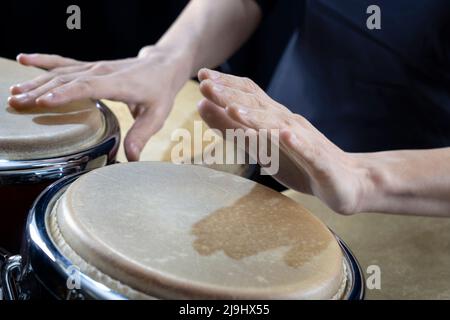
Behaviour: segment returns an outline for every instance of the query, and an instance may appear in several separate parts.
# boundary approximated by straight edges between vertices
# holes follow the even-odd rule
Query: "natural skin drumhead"
[[[23,66],[11,60],[0,58],[0,104],[0,151],[0,159],[7,160],[27,160],[62,156],[68,154],[73,153],[92,146],[99,140],[105,129],[104,119],[100,111],[95,107],[95,103],[89,100],[51,108],[43,108],[33,107],[29,109],[17,110],[9,106],[7,100],[10,95],[9,88],[13,85],[32,79],[45,73],[45,71],[36,68]]]
[[[58,227],[65,242],[81,259],[109,277],[150,297],[171,299],[186,298],[296,299],[334,299],[344,284],[343,257],[339,245],[327,227],[299,204],[279,193],[249,180],[229,174],[197,166],[152,162],[142,162],[113,165],[95,170],[82,176],[68,188],[59,200],[54,210]]]

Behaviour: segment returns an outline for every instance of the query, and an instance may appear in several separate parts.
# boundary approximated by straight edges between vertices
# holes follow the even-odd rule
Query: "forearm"
[[[250,36],[259,24],[261,17],[261,11],[254,0],[222,0],[218,1],[204,0],[192,0],[186,7],[175,22],[156,44],[156,48],[164,50],[172,55],[180,71],[180,78],[188,78],[195,75],[201,67],[214,67],[222,63],[234,53]],[[145,55],[145,48],[142,53]]]
[[[357,155],[366,169],[366,174],[362,197],[361,211],[372,212],[383,212],[388,213],[433,216],[443,216],[450,217],[450,148],[402,151],[390,151]]]

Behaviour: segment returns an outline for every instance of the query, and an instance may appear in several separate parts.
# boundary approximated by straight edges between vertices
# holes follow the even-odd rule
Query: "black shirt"
[[[329,138],[346,151],[359,152],[393,149],[428,148],[450,146],[450,0],[297,0],[292,2],[297,27],[271,81],[268,92],[272,97],[308,119]],[[366,24],[368,18],[367,9],[373,3],[381,8],[381,29],[369,30]],[[270,14],[270,1],[260,1],[265,15]]]

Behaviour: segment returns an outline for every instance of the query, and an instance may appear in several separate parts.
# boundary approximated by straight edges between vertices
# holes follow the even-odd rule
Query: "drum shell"
[[[11,252],[18,252],[22,238],[27,214],[32,204],[37,197],[48,185],[50,181],[33,184],[4,185],[0,185],[0,202],[2,205],[0,216],[2,222],[0,225],[0,245],[8,251]]]
[[[22,249],[22,277],[20,285],[23,298],[32,299],[39,299],[49,297],[60,299],[108,299],[119,300],[127,298],[121,294],[110,289],[81,273],[79,275],[80,289],[71,290],[67,286],[67,282],[71,275],[68,270],[72,267],[72,262],[61,253],[52,240],[46,226],[46,216],[51,210],[56,201],[69,185],[83,173],[79,173],[65,178],[55,183],[44,191],[35,202],[28,217],[27,226]],[[345,291],[344,298],[351,300],[359,300],[364,298],[364,281],[361,270],[354,256],[344,243],[336,236],[338,242],[342,249],[348,272],[348,287]]]
[[[10,252],[19,252],[21,240],[27,215],[34,201],[44,189],[54,182],[68,175],[93,169],[115,162],[120,140],[120,133],[118,121],[111,111],[99,101],[96,105],[105,117],[105,131],[99,142],[93,146],[75,153],[54,158],[20,161],[10,161],[0,162],[0,218],[2,222],[0,226],[0,246]]]

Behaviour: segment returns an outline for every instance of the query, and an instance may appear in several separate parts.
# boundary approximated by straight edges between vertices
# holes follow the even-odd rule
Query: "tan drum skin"
[[[76,102],[66,105],[50,108],[29,108],[18,110],[8,106],[7,99],[10,95],[9,88],[13,85],[42,75],[46,72],[36,68],[23,66],[14,61],[0,58],[0,159],[7,160],[30,160],[57,157],[90,147],[96,144],[104,132],[105,124],[101,112],[96,108],[93,101],[87,100]]]
[[[176,97],[173,108],[162,129],[152,137],[144,148],[141,155],[140,161],[158,161],[171,162],[171,154],[172,148],[179,142],[175,141],[171,141],[171,136],[174,131],[178,129],[186,129],[190,132],[192,137],[194,136],[194,122],[198,121],[202,123],[203,132],[208,128],[201,118],[197,110],[197,104],[203,98],[200,92],[198,83],[194,81],[188,81]],[[120,123],[122,140],[126,137],[126,134],[131,127],[134,121],[126,105],[119,102],[106,100],[102,101],[114,112]],[[244,176],[248,174],[249,169],[249,165],[225,164],[214,164],[207,166],[220,171],[229,172],[237,175]],[[117,161],[122,162],[127,161],[122,143],[118,153]],[[205,149],[208,143],[203,143],[202,150]],[[193,147],[190,153],[195,156]]]
[[[370,273],[366,273],[368,267],[372,265],[379,266],[381,273],[381,290],[372,290],[366,287],[365,299],[450,299],[450,219],[444,218],[409,216],[401,216],[373,213],[365,213],[352,216],[343,216],[336,213],[331,210],[317,198],[290,190],[283,193],[299,202],[312,212],[342,238],[351,249],[360,263],[366,278],[370,278]]]
[[[341,248],[328,228],[300,205],[279,193],[249,180],[230,174],[198,166],[173,164],[160,162],[137,162],[109,166],[87,173],[71,184],[53,208],[47,222],[54,241],[64,255],[90,277],[132,298],[157,298],[172,299],[189,298],[212,299],[325,299],[340,298],[345,288],[346,276]]]
[[[200,101],[202,97],[198,88],[198,84],[194,81],[188,81],[176,97],[172,110],[162,129],[152,137],[142,151],[140,161],[160,161],[171,162],[171,149],[177,143],[171,141],[171,135],[174,130],[181,128],[188,129],[192,134],[194,126],[194,121],[199,121],[203,122],[197,111],[196,104]],[[120,122],[122,141],[126,136],[126,134],[133,124],[134,120],[127,107],[124,103],[106,100],[102,100],[114,113]],[[127,161],[122,143],[116,159],[120,162],[127,162]],[[202,128],[206,129],[207,127],[204,123]]]

